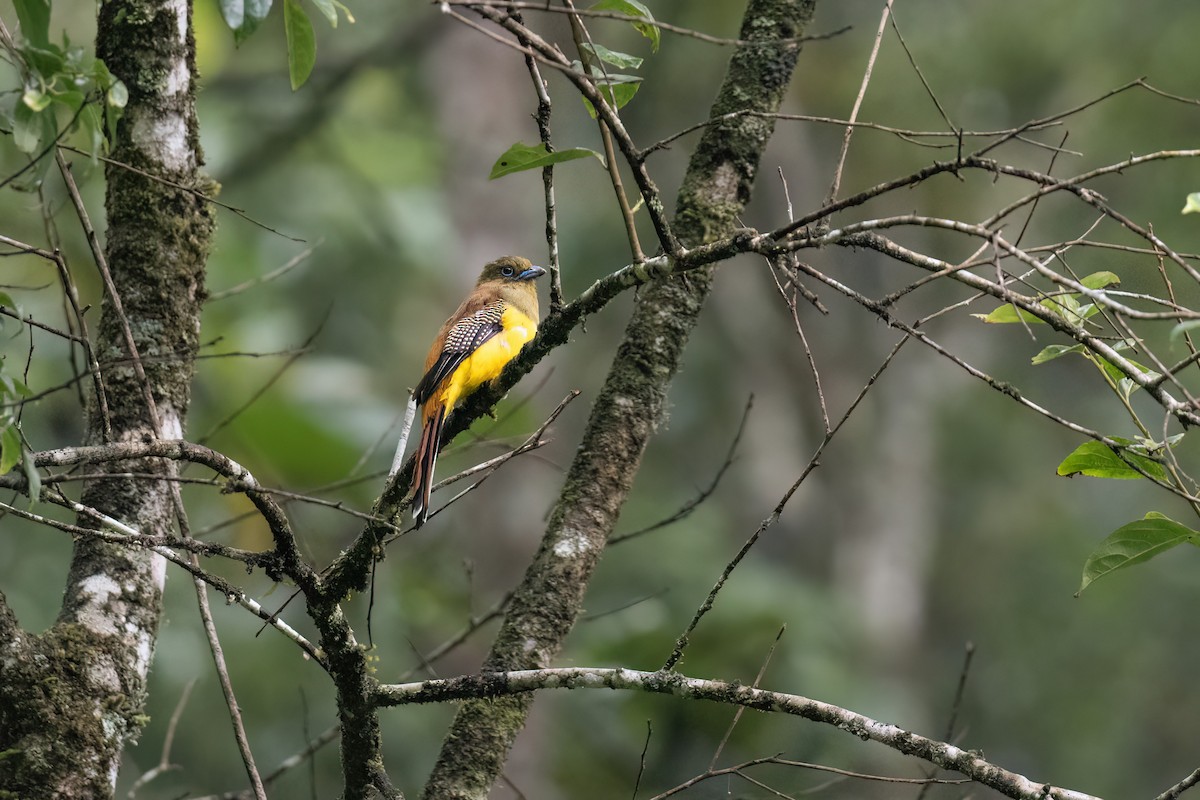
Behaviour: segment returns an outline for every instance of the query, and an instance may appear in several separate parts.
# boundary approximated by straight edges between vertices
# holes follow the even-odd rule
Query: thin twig
[[[554,164],[547,164],[542,170],[545,212],[545,232],[549,261],[547,268],[550,276],[549,297],[551,314],[559,314],[564,303],[559,260],[559,248],[557,228],[557,215],[554,186]],[[524,58],[538,102],[534,117],[539,133],[540,140],[548,152],[553,152],[554,148],[550,125],[552,106],[546,82],[541,75],[537,60],[529,53]],[[518,35],[518,41],[528,49],[530,43]],[[513,11],[517,21],[524,23],[518,12]]]
[[[281,232],[249,216],[246,211],[223,202],[196,189],[154,174],[124,162],[64,144],[58,143],[56,154],[64,150],[131,172],[147,179],[188,194],[202,201],[227,210],[258,228],[291,241],[303,244],[305,240]]]
[[[208,432],[197,439],[198,443],[202,444],[210,440],[218,433],[237,419],[252,406],[304,355],[308,352],[310,347],[323,330],[329,318],[328,310],[313,331],[301,345],[268,377],[266,381],[241,404],[232,410],[210,428]]]
[[[646,720],[646,735],[640,757],[639,762],[639,767],[631,796],[631,800],[636,800],[640,786],[646,767],[646,756],[649,748],[653,730],[651,720]]]
[[[624,224],[633,262],[638,264],[646,259],[638,237],[633,211],[626,196],[609,127],[603,116],[597,111],[596,116],[605,156],[605,164],[613,187]],[[608,103],[609,96],[615,98],[615,94],[606,95],[606,90],[613,85],[603,61],[594,57],[595,45],[577,13],[570,13],[568,17],[574,41],[584,73],[589,75],[598,70],[605,80],[604,87],[598,93],[601,102],[607,106],[614,118],[619,112],[616,102]],[[569,11],[576,11],[572,0],[562,0]]]
[[[825,449],[852,415],[868,392],[888,367],[910,337],[903,337],[893,348],[889,354],[870,377],[835,425],[827,432],[799,476],[790,486],[770,514],[747,540],[739,551],[726,565],[721,575],[702,604],[696,611],[689,625],[676,641],[673,651],[662,667],[662,671],[671,671],[680,660],[690,641],[690,637],[702,619],[712,608],[718,595],[733,571],[766,530],[777,522],[791,498],[808,476],[819,464],[819,460]]]
[[[893,4],[893,0],[887,0],[882,14],[879,27],[870,53],[857,96],[850,115],[850,123],[856,121],[868,86]],[[824,205],[829,205],[835,201],[839,192],[842,178],[842,174],[854,128],[853,123],[846,127],[832,182]]]
[[[80,515],[94,520],[114,533],[75,526],[0,502],[0,511],[79,536],[92,536],[114,543],[134,544],[145,547],[193,575],[199,577],[219,591],[226,597],[265,621],[301,647],[309,657],[324,667],[324,657],[321,651],[288,624],[274,617],[243,591],[217,576],[194,567],[189,560],[178,555],[170,548],[176,546],[184,549],[186,542],[153,542],[157,537],[142,534],[137,530],[94,509],[64,497],[47,492],[42,494],[44,499],[67,508]],[[192,544],[186,548],[194,552],[211,549],[212,545],[192,540]]]
[[[948,115],[919,66],[913,54],[907,44],[897,24],[895,14],[891,13],[889,22],[909,62],[922,84],[927,94],[935,106],[946,125],[949,133],[953,135],[958,134],[957,128],[950,119]]]
[[[608,544],[612,546],[666,527],[688,517],[706,500],[714,493],[728,469],[732,466],[752,408],[754,396],[749,395],[733,439],[725,457],[710,483],[694,497],[668,517],[643,528],[610,537]]]
[[[161,437],[163,433],[156,405],[124,307],[109,269],[106,258],[81,197],[69,165],[59,149],[55,149],[55,158],[82,227],[94,260],[103,282],[107,296],[120,323],[120,328],[134,372],[142,392],[147,411],[154,426],[154,435]]]
[[[716,768],[716,764],[746,708],[739,706],[715,751],[707,769],[711,772]],[[779,643],[786,630],[786,624],[780,628],[772,643],[764,660],[752,684],[755,689],[759,687]]]
[[[319,240],[290,259],[281,266],[265,274],[240,283],[226,289],[210,293],[206,299],[209,303],[225,299],[274,280],[286,274],[302,263],[312,255],[317,247],[321,245],[324,240]]]
[[[692,29],[653,19],[600,9],[577,9],[555,6],[545,2],[501,0],[447,0],[446,5],[472,8],[490,6],[498,8],[572,14],[649,25],[661,30],[713,44],[731,46],[778,46],[830,39],[848,32],[853,26],[845,26],[830,32],[764,42],[715,36]],[[444,0],[431,0],[434,4],[441,5]]]
[[[974,644],[968,640],[964,649],[964,657],[943,739],[949,742],[953,742],[955,738],[955,730],[959,713],[965,692],[966,685],[975,650]],[[930,784],[925,784],[917,795],[916,800],[922,800],[927,793]],[[936,766],[926,773],[927,777],[934,777],[937,772]]]
[[[139,777],[132,785],[127,795],[130,800],[134,800],[139,789],[164,773],[181,767],[170,763],[170,753],[178,725],[187,702],[196,680],[192,679],[185,686],[170,718],[162,748],[159,763]]]

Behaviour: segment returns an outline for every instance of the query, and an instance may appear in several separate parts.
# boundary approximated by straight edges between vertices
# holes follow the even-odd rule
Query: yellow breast
[[[447,381],[443,396],[447,409],[452,408],[463,398],[469,395],[483,384],[498,377],[504,367],[536,333],[537,321],[509,306],[504,312],[501,318],[502,331],[486,341],[464,360]]]

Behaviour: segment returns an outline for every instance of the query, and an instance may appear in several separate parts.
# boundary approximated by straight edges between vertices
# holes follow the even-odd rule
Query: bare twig
[[[448,0],[445,5],[473,8],[484,6],[508,9],[571,14],[650,25],[661,30],[713,44],[733,46],[764,46],[793,44],[830,39],[852,30],[850,25],[826,33],[778,40],[768,43],[716,36],[666,22],[627,15],[619,12],[599,9],[574,9],[552,5],[545,2],[511,0]],[[435,4],[441,5],[443,0],[430,0]]]
[[[242,219],[259,228],[273,234],[297,243],[305,243],[304,239],[288,235],[253,218],[243,209],[228,204],[207,195],[199,190],[151,173],[129,164],[98,153],[94,153],[64,144],[58,143],[56,157],[63,150],[97,160],[155,182],[188,194],[198,199],[229,211]]]
[[[626,196],[608,124],[597,110],[596,116],[605,156],[605,162],[625,227],[633,263],[639,263],[645,260],[637,232],[633,211]],[[602,60],[594,57],[595,46],[578,13],[570,13],[568,18],[576,48],[585,74],[601,73],[606,82],[605,86],[611,86],[611,79]],[[603,89],[598,92],[600,102],[605,104],[614,118],[619,112],[616,103],[608,104],[609,97]],[[572,0],[563,0],[566,8],[573,12],[577,11]]]
[[[850,116],[850,122],[854,123],[857,119],[867,88],[870,82],[874,66],[891,11],[893,0],[886,0],[879,25],[863,76],[858,94],[855,100]],[[829,205],[835,201],[839,192],[843,170],[854,129],[854,125],[849,124],[844,133],[841,147],[834,174],[825,204]]]
[[[752,759],[726,768],[710,769],[654,797],[649,800],[665,800],[711,778],[732,775],[750,780],[744,770],[761,765],[776,765],[787,766],[834,774],[843,778],[852,778],[872,781],[903,784],[938,785],[960,785],[973,782],[969,779],[903,778],[868,774],[841,769],[830,766],[785,759],[777,756]],[[817,789],[809,789],[804,794],[812,794]]]
[[[208,296],[207,302],[215,302],[243,292],[274,280],[286,274],[302,263],[312,255],[316,248],[322,244],[324,240],[319,240],[302,251],[277,268],[265,274],[243,282],[223,290],[211,292]]]
[[[639,761],[639,767],[631,795],[631,800],[636,800],[638,792],[646,767],[646,756],[649,748],[653,730],[651,721],[647,719],[646,726],[646,735]]]
[[[159,763],[139,777],[132,785],[127,796],[130,800],[134,800],[139,789],[167,771],[179,769],[179,765],[170,764],[170,752],[179,722],[191,692],[195,684],[195,679],[191,679],[185,686],[170,718],[167,730],[164,739]]]
[[[733,439],[725,457],[709,485],[670,516],[646,527],[610,537],[609,546],[615,545],[671,525],[688,517],[699,506],[713,494],[727,471],[732,466],[753,405],[753,395],[749,395]]]
[[[559,313],[564,303],[560,269],[553,163],[542,168],[545,212],[545,231],[549,261],[547,266],[550,276],[549,298],[551,315]],[[538,128],[540,139],[548,152],[553,152],[554,147],[550,127],[552,105],[545,81],[541,75],[537,60],[531,54],[526,54],[524,59],[538,100],[537,108],[534,118]],[[518,41],[527,48],[530,43],[518,35]],[[518,14],[517,21],[524,23]]]
[[[241,404],[232,410],[210,428],[211,429],[197,440],[200,444],[206,442],[238,418],[264,395],[300,358],[308,352],[309,348],[322,331],[329,318],[328,312],[320,321],[313,331],[301,345],[268,377],[266,381]]]
[[[790,486],[770,514],[747,540],[739,551],[726,565],[721,575],[702,604],[696,611],[689,625],[676,641],[673,651],[662,667],[662,671],[671,671],[681,659],[693,633],[701,620],[712,608],[719,593],[733,571],[766,530],[777,522],[794,493],[819,464],[819,460],[825,449],[859,406],[861,402],[910,337],[903,337],[867,381],[836,424],[828,430],[800,475]]]
[[[709,772],[713,771],[724,749],[743,714],[745,707],[739,706],[734,715],[711,759],[708,768]],[[780,629],[772,643],[764,660],[752,684],[755,689],[759,687],[779,643],[786,630],[786,624]]]
[[[927,94],[933,103],[945,123],[949,133],[953,135],[958,133],[957,128],[950,119],[948,115],[919,66],[900,30],[894,12],[889,17],[890,24],[909,62],[922,84]]]
[[[399,680],[407,681],[422,667],[429,667],[456,649],[475,633],[488,623],[502,616],[510,601],[513,593],[509,591],[488,610],[481,614],[471,617],[463,628],[434,649],[420,656],[422,663],[419,667],[408,670],[400,676]]]
[[[964,695],[967,681],[975,650],[974,644],[968,640],[964,649],[964,658],[952,703],[951,709],[943,737],[945,741],[951,742],[955,741],[955,730],[959,713]],[[923,786],[916,799],[921,800],[927,793],[929,785]],[[937,774],[935,768],[927,773],[927,777],[932,777]]]

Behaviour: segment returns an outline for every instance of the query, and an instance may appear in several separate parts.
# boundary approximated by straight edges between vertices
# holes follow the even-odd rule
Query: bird
[[[503,256],[487,264],[481,272],[473,290],[441,327],[426,357],[423,376],[413,390],[410,405],[421,406],[422,432],[416,452],[413,480],[413,517],[415,526],[420,527],[428,518],[434,471],[445,419],[457,404],[483,385],[499,376],[503,369],[536,334],[539,318],[539,309],[536,279],[544,275],[546,270],[519,256]]]

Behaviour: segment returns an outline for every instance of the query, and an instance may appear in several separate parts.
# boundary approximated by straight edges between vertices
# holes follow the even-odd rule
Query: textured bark
[[[628,494],[648,440],[663,419],[667,390],[711,284],[711,270],[706,268],[644,287],[599,397],[539,549],[516,593],[484,668],[485,672],[541,668],[550,665],[578,615],[586,587]],[[693,155],[678,197],[674,232],[686,247],[730,234],[750,194],[762,151],[774,129],[772,119],[745,116],[707,129]],[[429,800],[487,797],[527,716],[532,694],[466,702],[457,715],[423,794]],[[752,45],[736,50],[711,113],[715,116],[738,110],[777,111],[792,73],[799,47],[792,43],[774,46]],[[758,43],[801,36],[813,12],[816,0],[749,0],[740,37]]]
[[[13,637],[0,654],[0,797],[111,798],[123,749],[142,729],[146,681],[160,616],[166,562],[147,551],[80,539],[75,546],[58,622],[44,635]],[[126,317],[123,321],[110,295],[104,299],[95,349],[103,371],[114,441],[179,438],[188,404],[203,292],[203,273],[213,226],[209,207],[194,195],[110,164],[106,167],[107,261]],[[100,7],[96,52],[129,89],[129,102],[118,128],[112,158],[170,181],[207,192],[212,189],[198,171],[201,164],[194,104],[195,71],[189,0],[106,0]],[[106,480],[84,485],[82,502],[150,534],[170,533],[174,513],[170,490],[165,482]],[[126,323],[142,360],[157,414],[149,410],[144,382],[132,367]],[[87,443],[102,443],[108,434],[96,404],[88,410]],[[160,471],[152,462],[128,462],[116,468],[136,472]],[[91,519],[80,518],[78,525],[95,526]]]

